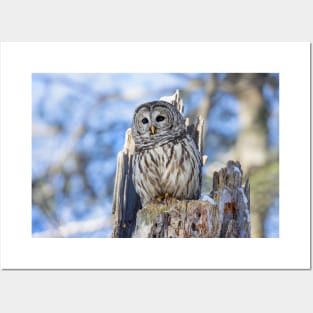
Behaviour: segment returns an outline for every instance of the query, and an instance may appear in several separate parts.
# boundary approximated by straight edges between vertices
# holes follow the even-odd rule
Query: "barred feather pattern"
[[[198,199],[200,195],[201,185],[201,163],[200,154],[192,138],[186,133],[186,129],[183,118],[177,109],[168,103],[161,103],[157,102],[149,103],[144,106],[144,114],[137,119],[136,112],[133,122],[132,130],[135,143],[135,152],[133,160],[133,180],[136,191],[140,197],[142,206],[146,206],[149,202],[153,201],[159,196],[167,193],[172,197],[179,199]],[[149,121],[151,118],[151,123],[156,124],[156,133],[152,135],[142,127],[139,124],[145,115]],[[162,115],[166,117],[164,122],[158,124],[153,117],[154,111],[157,111],[156,116]]]

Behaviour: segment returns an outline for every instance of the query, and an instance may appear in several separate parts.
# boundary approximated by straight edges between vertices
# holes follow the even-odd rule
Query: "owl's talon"
[[[164,194],[157,196],[156,199],[158,202],[162,202],[164,200],[165,196]]]
[[[162,194],[156,197],[156,199],[158,202],[162,202],[166,200],[170,197],[170,195],[167,191],[165,194]]]

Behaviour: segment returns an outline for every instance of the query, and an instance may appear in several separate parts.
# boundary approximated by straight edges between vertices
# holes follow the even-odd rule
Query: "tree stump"
[[[239,162],[228,161],[227,167],[213,173],[213,189],[210,195],[203,195],[200,200],[184,200],[168,199],[162,203],[150,203],[146,208],[141,208],[140,198],[135,191],[132,179],[132,160],[134,149],[134,144],[129,128],[126,132],[124,149],[118,154],[113,201],[114,227],[112,237],[148,237],[152,238],[171,237],[250,237],[250,214],[249,185],[248,179],[242,188],[242,180],[243,174]],[[188,133],[192,136],[202,156],[203,119],[199,117],[192,123],[186,118],[186,126]],[[176,106],[181,113],[183,112],[183,103],[177,90],[172,96],[160,98]],[[201,156],[204,165],[207,157]]]
[[[249,184],[248,179],[243,187],[241,186],[242,182],[242,172],[239,162],[229,161],[226,168],[222,168],[219,172],[214,173],[212,197],[207,195],[203,196],[201,200],[182,200],[170,199],[162,203],[152,203],[137,212],[137,221],[133,237],[166,238],[175,238],[179,237],[188,238],[192,237],[199,238],[218,237],[229,238],[250,237]]]

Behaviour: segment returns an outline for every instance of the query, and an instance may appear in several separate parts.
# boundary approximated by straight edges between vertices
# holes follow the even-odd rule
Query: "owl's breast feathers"
[[[152,148],[148,148],[144,149],[142,146],[135,150],[133,165],[133,179],[136,191],[140,196],[143,206],[150,201],[162,194],[168,193],[173,197],[180,199],[196,199],[200,196],[201,180],[201,167],[200,154],[194,142],[189,135],[185,134],[172,140],[163,143]]]

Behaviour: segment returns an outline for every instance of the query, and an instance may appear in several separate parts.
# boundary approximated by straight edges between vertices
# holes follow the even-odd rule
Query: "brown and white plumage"
[[[135,151],[133,161],[133,180],[136,191],[140,197],[143,208],[148,203],[165,194],[178,199],[195,199],[199,198],[201,186],[201,167],[200,154],[193,140],[187,132],[183,117],[177,109],[170,103],[163,101],[153,101],[140,106],[135,110],[132,126],[132,133],[135,143]]]

